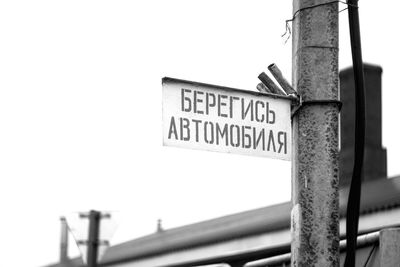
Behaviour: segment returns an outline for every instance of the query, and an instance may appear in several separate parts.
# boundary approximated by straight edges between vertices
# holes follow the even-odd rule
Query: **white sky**
[[[291,17],[291,1],[221,1],[72,1],[0,1],[0,209],[2,213],[0,224],[2,266],[41,266],[58,260],[59,238],[59,217],[73,211],[85,211],[92,209],[120,211],[124,215],[113,243],[120,242],[154,232],[158,218],[162,218],[164,227],[168,228],[290,200],[290,162],[237,155],[162,147],[161,78],[165,76],[252,90],[258,82],[257,76],[271,63],[276,63],[290,81],[291,73],[291,41],[281,37],[285,28],[285,20]],[[388,171],[390,176],[400,174],[400,165],[396,161],[400,154],[397,122],[399,91],[397,81],[400,43],[397,37],[398,3],[393,0],[379,6],[369,1],[360,1],[364,61],[383,65],[383,145],[388,148]],[[340,67],[351,65],[348,35],[347,11],[340,13]]]

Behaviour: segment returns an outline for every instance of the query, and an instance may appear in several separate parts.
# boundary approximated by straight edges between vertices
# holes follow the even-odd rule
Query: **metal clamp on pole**
[[[291,118],[293,118],[303,106],[310,105],[316,105],[333,104],[337,105],[340,113],[342,106],[342,102],[339,100],[322,99],[320,100],[309,100],[303,101],[300,95],[299,97],[299,103],[298,105],[293,107],[291,114]]]

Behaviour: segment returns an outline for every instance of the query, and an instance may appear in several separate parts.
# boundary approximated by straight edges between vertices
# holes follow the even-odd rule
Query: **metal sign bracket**
[[[317,105],[334,104],[338,106],[339,112],[341,111],[342,106],[342,102],[338,100],[330,99],[309,100],[302,100],[302,96],[298,96],[299,102],[298,100],[298,104],[292,107],[291,117],[293,120],[293,118],[298,112],[302,107],[309,105]]]

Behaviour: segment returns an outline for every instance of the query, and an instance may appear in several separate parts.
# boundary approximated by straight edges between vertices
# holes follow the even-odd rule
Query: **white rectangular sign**
[[[274,158],[286,160],[290,160],[291,156],[291,100],[287,97],[273,96],[262,93],[248,91],[170,78],[164,78],[162,82],[163,90],[163,145],[221,152],[233,153]]]

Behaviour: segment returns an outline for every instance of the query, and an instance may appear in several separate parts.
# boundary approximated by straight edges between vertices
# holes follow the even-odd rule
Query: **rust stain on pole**
[[[292,201],[295,208],[292,213],[292,266],[339,266],[339,198],[338,187],[339,183],[338,172],[338,107],[331,103],[320,103],[302,107],[294,118],[293,123],[292,197]],[[293,12],[296,16],[293,22],[293,83],[294,88],[304,101],[315,100],[338,100],[338,3],[330,1],[293,0]],[[312,9],[307,7],[318,5]]]

